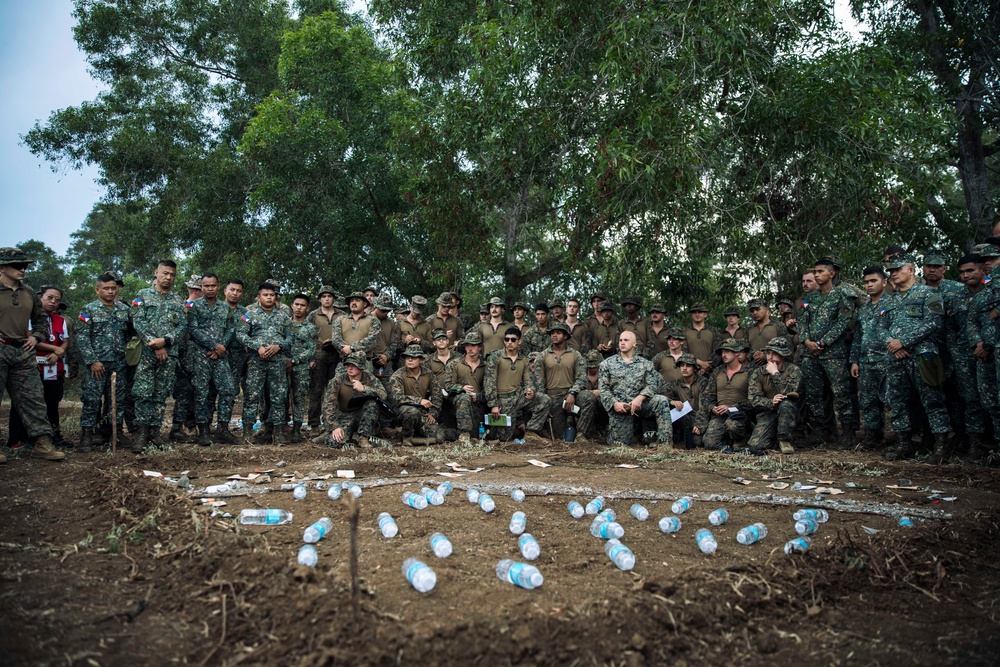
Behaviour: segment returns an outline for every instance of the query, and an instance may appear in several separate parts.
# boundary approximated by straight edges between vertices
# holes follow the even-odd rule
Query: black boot
[[[125,432],[123,424],[117,424],[117,446],[126,449],[133,449],[133,442]]]
[[[183,422],[178,422],[174,421],[168,436],[169,440],[176,442],[188,442],[188,437],[184,427]]]
[[[274,431],[274,425],[269,422],[263,424],[257,434],[253,438],[253,444],[271,444]]]
[[[299,444],[303,442],[303,439],[301,431],[302,425],[300,422],[293,422],[290,440],[290,444]]]
[[[277,425],[274,429],[273,444],[280,446],[288,445],[288,438],[286,432],[287,428],[286,424],[282,423]]]
[[[213,437],[214,442],[221,444],[235,445],[239,442],[229,429],[227,425],[219,425],[217,428]]]
[[[81,438],[76,450],[78,453],[87,453],[92,450],[93,442],[93,428],[83,427],[81,433]]]
[[[201,446],[210,446],[212,443],[211,438],[210,429],[208,424],[197,424],[198,436],[198,440],[197,444]]]
[[[879,449],[883,444],[883,432],[876,430],[870,430],[866,429],[860,444],[862,449],[872,451]]]
[[[911,436],[911,432],[901,431],[897,433],[897,442],[896,446],[888,450],[883,458],[887,461],[894,461],[902,459],[912,459],[916,452]]]
[[[836,448],[843,451],[854,450],[858,445],[854,429],[845,426],[836,441]]]
[[[138,432],[133,444],[132,450],[140,454],[149,444],[149,434],[150,426],[141,424],[137,426]]]
[[[933,451],[928,459],[928,464],[937,465],[946,462],[950,455],[948,443],[948,434],[934,434],[934,447]]]

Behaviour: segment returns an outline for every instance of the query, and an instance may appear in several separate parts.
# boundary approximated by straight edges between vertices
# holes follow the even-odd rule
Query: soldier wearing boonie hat
[[[306,316],[306,320],[317,328],[317,342],[310,381],[308,422],[311,428],[316,434],[314,441],[318,438],[322,439],[327,429],[323,427],[323,433],[319,432],[323,397],[327,386],[334,376],[341,357],[332,340],[334,322],[343,315],[335,308],[336,292],[330,284],[324,284],[319,289],[316,295],[320,305]]]
[[[565,317],[565,305],[562,299],[557,297],[557,298],[550,299],[548,304],[550,316],[550,321],[564,321]]]
[[[707,383],[706,379],[698,375],[699,366],[696,359],[691,353],[683,352],[675,362],[680,376],[665,385],[663,392],[669,401],[671,409],[680,411],[685,409],[685,402],[690,406],[691,411],[673,422],[673,438],[675,443],[684,443],[684,449],[690,449],[702,446],[702,437],[693,433],[694,424],[699,411],[701,395]]]
[[[489,319],[479,324],[478,329],[483,341],[483,349],[482,354],[484,359],[489,357],[492,353],[503,348],[503,341],[504,333],[512,324],[503,318],[505,307],[504,301],[498,297],[492,297],[486,304],[489,310]]]
[[[374,298],[372,308],[372,314],[379,321],[381,328],[379,335],[372,350],[371,359],[376,376],[387,389],[392,367],[400,343],[399,336],[399,325],[397,319],[388,316],[393,308],[392,299],[387,295],[379,295]]]
[[[523,301],[516,301],[512,307],[513,322],[511,322],[521,330],[523,335],[533,323],[527,318],[527,314],[531,311],[530,305]]]
[[[424,367],[423,363],[427,356],[420,344],[414,343],[407,346],[402,353],[403,366],[391,376],[389,394],[391,402],[397,414],[397,420],[401,426],[404,446],[413,446],[413,436],[419,435],[441,442],[444,436],[438,421],[443,401],[440,386],[433,373]]]
[[[362,353],[366,358],[372,354],[381,333],[381,320],[369,313],[366,309],[369,303],[363,292],[354,291],[347,298],[349,313],[337,319],[333,324],[331,334],[331,343],[343,358],[354,352]]]
[[[774,446],[776,438],[782,454],[793,454],[794,450],[791,443],[797,417],[797,400],[802,378],[800,369],[790,361],[794,353],[790,340],[782,335],[769,341],[763,348],[767,362],[752,372],[749,385],[749,399],[756,411],[756,423],[748,444],[751,452],[760,453]]]
[[[622,302],[622,306],[625,312],[624,316],[619,320],[620,331],[631,331],[636,334],[638,352],[645,356],[646,345],[648,338],[648,321],[641,316],[640,311],[642,304],[642,299],[637,295],[628,295]]]
[[[788,336],[787,328],[781,323],[771,319],[771,310],[765,301],[761,299],[750,299],[747,304],[753,323],[747,331],[747,339],[751,350],[753,365],[758,366],[766,362],[763,348],[772,339],[779,336]]]
[[[427,304],[427,299],[420,295],[414,295],[410,302],[409,314],[399,322],[400,338],[403,345],[407,346],[418,344],[426,351],[433,349],[433,343],[431,339],[432,326],[422,317]]]
[[[591,338],[593,347],[601,352],[605,359],[617,353],[619,337],[621,332],[618,320],[614,316],[614,306],[610,300],[604,300],[598,308],[599,319],[591,328]]]
[[[425,361],[425,364],[435,376],[439,384],[444,388],[444,374],[446,366],[452,361],[457,359],[458,357],[450,343],[448,333],[442,328],[437,328],[433,330],[431,335],[432,339],[433,349]],[[442,411],[442,421],[451,421],[446,417]]]
[[[744,348],[744,342],[733,338],[727,338],[718,345],[722,364],[707,374],[708,382],[700,402],[700,410],[693,429],[694,434],[701,435],[705,449],[736,449],[742,446],[747,436],[747,414],[752,408],[748,398],[749,378],[748,368],[740,363],[738,355]],[[727,435],[731,440],[731,444],[726,442]]]
[[[741,314],[738,307],[734,306],[730,306],[723,312],[726,319],[727,325],[721,333],[726,336],[739,339],[743,339],[747,338],[747,332],[740,324]]]
[[[432,330],[439,328],[445,331],[449,344],[454,346],[464,338],[465,332],[464,326],[454,310],[457,310],[457,305],[451,292],[444,292],[436,299],[437,311],[435,316],[429,319],[428,323]]]
[[[386,390],[382,383],[367,370],[367,360],[364,354],[354,351],[343,359],[344,372],[336,375],[326,388],[323,403],[323,420],[329,431],[325,438],[326,445],[333,447],[339,447],[351,441],[356,434],[360,448],[368,448],[372,447],[370,439],[378,420],[378,400],[386,401],[387,395]]]
[[[719,362],[715,352],[724,337],[720,332],[706,324],[708,309],[702,302],[695,302],[688,309],[692,324],[684,329],[685,347],[699,362],[699,373],[704,374],[714,365]]]
[[[442,387],[448,394],[447,400],[451,403],[455,413],[456,423],[460,442],[465,445],[470,445],[473,438],[478,436],[479,425],[483,424],[483,417],[486,411],[484,390],[485,366],[481,357],[482,339],[478,331],[470,331],[466,335],[460,347],[463,355],[446,367]]]
[[[683,331],[678,327],[668,327],[666,333],[667,349],[654,356],[652,360],[653,365],[662,378],[662,387],[674,381],[680,379],[681,375],[679,367],[680,360],[684,352],[685,337]]]
[[[565,437],[569,415],[576,409],[576,428],[581,444],[585,444],[586,433],[591,432],[594,409],[597,401],[591,392],[586,391],[586,365],[582,355],[567,345],[571,330],[563,322],[554,321],[549,326],[550,345],[540,352],[533,369],[535,385],[545,391],[551,401],[550,412],[552,429],[556,438]],[[574,437],[567,440],[574,441]]]
[[[664,305],[660,303],[655,303],[650,307],[647,321],[646,332],[646,343],[643,352],[643,356],[652,359],[653,357],[667,349],[667,334],[670,328],[666,320],[666,309]]]

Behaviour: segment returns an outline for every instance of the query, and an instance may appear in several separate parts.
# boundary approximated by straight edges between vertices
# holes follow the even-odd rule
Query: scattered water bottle
[[[279,525],[288,523],[292,521],[293,514],[284,510],[283,509],[245,509],[241,511],[239,519],[241,524],[248,525]]]
[[[593,515],[598,513],[604,508],[605,502],[605,498],[599,495],[588,503],[585,508],[586,514]]]
[[[305,529],[303,536],[303,541],[307,543],[316,543],[330,532],[333,527],[332,521],[327,517],[323,517]]]
[[[398,527],[392,516],[387,512],[381,512],[378,517],[378,523],[379,529],[382,535],[387,538],[392,538],[398,534]]]
[[[306,498],[307,494],[307,488],[301,483],[296,485],[293,489],[293,496],[296,501],[300,501]]]
[[[362,494],[362,488],[354,482],[346,481],[342,483],[343,490],[348,491],[356,498],[359,498]]]
[[[233,490],[233,483],[225,483],[218,485],[210,485],[205,487],[203,491],[204,494],[211,495],[225,494]]]
[[[536,539],[529,533],[523,533],[518,540],[518,545],[522,555],[528,561],[537,559],[540,554],[540,547]]]
[[[326,490],[328,486],[326,482],[321,481],[317,481],[315,485],[315,489],[321,491]]]
[[[311,544],[305,544],[299,549],[297,557],[297,562],[308,567],[314,567],[318,560],[318,555],[315,547]]]
[[[671,507],[671,511],[675,514],[682,514],[689,510],[692,505],[692,498],[685,496],[674,502]]]
[[[812,539],[804,536],[802,537],[795,538],[787,542],[784,546],[784,554],[804,553],[809,549],[812,544]]]
[[[444,497],[436,490],[429,487],[422,487],[420,492],[427,500],[429,504],[437,506],[444,504]]]
[[[624,536],[624,530],[622,526],[616,522],[612,522],[596,520],[591,524],[590,530],[593,536],[605,539],[619,539]]]
[[[436,583],[436,575],[431,568],[421,561],[415,558],[407,558],[402,565],[402,573],[407,580],[418,592],[425,593],[433,589]]]
[[[617,515],[614,509],[609,507],[602,510],[595,516],[595,520],[598,519],[609,521],[617,521]]]
[[[575,501],[568,502],[568,510],[572,517],[576,519],[582,518],[585,514],[585,509],[579,502]]]
[[[257,419],[255,423],[253,424],[252,428],[253,432],[258,432],[262,425],[261,420]]]
[[[446,558],[451,555],[453,551],[453,547],[451,543],[445,535],[439,532],[434,532],[430,538],[430,545],[435,555],[440,558]]]
[[[649,512],[646,508],[639,504],[633,504],[630,509],[630,513],[631,513],[633,517],[640,521],[646,521],[649,516]]]
[[[797,510],[793,515],[793,519],[796,521],[803,519],[810,519],[818,523],[824,523],[828,521],[829,516],[827,511],[823,509],[810,509]]]
[[[525,498],[525,494],[523,490],[519,489],[514,489],[511,493],[511,498],[516,502],[523,502]]]
[[[478,503],[480,495],[479,491],[473,488],[469,488],[466,493],[467,498],[470,503]]]
[[[478,438],[481,444],[485,440],[486,430],[484,424],[480,424],[478,431]]]
[[[510,532],[515,535],[521,535],[526,528],[526,516],[524,512],[513,512],[510,522],[509,527]]]
[[[708,529],[702,528],[697,531],[695,536],[699,549],[706,554],[713,554],[717,549],[717,542],[715,537]]]
[[[451,482],[445,481],[438,486],[437,490],[442,496],[446,496],[450,494],[453,490],[453,486]]]
[[[422,495],[407,491],[402,494],[402,502],[411,507],[420,510],[425,509],[428,505],[427,499]]]
[[[675,516],[671,516],[667,517],[663,517],[659,522],[659,529],[665,533],[673,533],[679,531],[682,525],[680,519]]]
[[[495,503],[491,496],[484,493],[479,495],[478,501],[478,505],[483,511],[488,513],[492,512],[495,508]]]
[[[336,484],[332,484],[329,488],[327,492],[328,497],[332,500],[335,500],[340,498],[342,490],[342,487]]]
[[[750,545],[767,536],[766,526],[762,523],[758,522],[740,529],[737,534],[737,541],[743,545]]]
[[[811,519],[801,519],[795,522],[795,530],[800,535],[809,535],[816,532],[818,528],[817,522]]]
[[[717,509],[709,514],[709,522],[714,526],[719,526],[725,524],[729,517],[729,514],[727,510],[723,509]]]
[[[496,573],[499,579],[508,582],[525,589],[533,589],[539,587],[543,584],[543,577],[537,568],[531,565],[522,563],[517,563],[509,559],[505,559],[498,562],[496,568]]]
[[[618,568],[624,571],[628,571],[633,569],[635,564],[635,557],[629,548],[624,545],[617,539],[612,539],[604,544],[605,552]]]
[[[911,518],[907,516],[902,516],[899,520],[898,525],[905,527],[912,527],[914,526],[913,522]]]

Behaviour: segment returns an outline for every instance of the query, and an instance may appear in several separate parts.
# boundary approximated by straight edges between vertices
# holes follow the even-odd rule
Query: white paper
[[[355,470],[337,470],[337,477],[340,478],[352,479],[355,478]]]
[[[580,410],[580,409],[579,405],[574,404],[573,408],[570,412],[573,414],[579,414]],[[565,411],[566,408],[566,403],[565,399],[562,405],[562,406]]]
[[[680,410],[673,408],[671,410],[671,416],[672,422],[675,422],[693,411],[693,409],[688,401],[685,401],[681,409]]]

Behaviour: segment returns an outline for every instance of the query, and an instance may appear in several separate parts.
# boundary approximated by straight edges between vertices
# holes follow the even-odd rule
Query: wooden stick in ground
[[[117,432],[116,387],[117,372],[111,372],[111,409],[110,413],[112,421],[112,427],[111,448],[112,454],[116,454]]]
[[[360,591],[358,569],[358,550],[357,546],[358,536],[358,530],[359,508],[353,493],[348,491],[344,494],[348,505],[348,516],[350,524],[350,562],[351,584],[351,593],[354,621],[356,624],[359,618]]]

